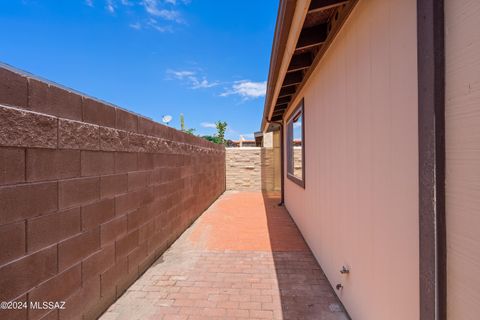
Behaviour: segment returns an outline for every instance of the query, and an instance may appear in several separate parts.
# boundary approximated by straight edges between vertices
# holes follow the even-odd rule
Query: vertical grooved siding
[[[445,135],[446,151],[446,214],[447,236],[447,316],[450,320],[460,319],[471,320],[478,319],[480,312],[480,179],[480,16],[480,2],[475,0],[445,0],[445,56],[446,60],[445,77],[445,121],[446,131]]]
[[[418,163],[418,109],[416,0],[371,0],[359,2],[296,100],[290,105],[295,106],[303,97],[305,105],[305,120],[306,189],[302,188],[285,178],[285,204],[333,286],[343,284],[342,292],[336,291],[352,319],[401,320],[419,318]],[[348,276],[339,272],[344,264],[350,268]]]

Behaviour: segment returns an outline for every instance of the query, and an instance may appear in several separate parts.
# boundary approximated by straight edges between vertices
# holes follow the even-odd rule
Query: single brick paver
[[[229,192],[222,195],[135,283],[102,315],[101,320],[130,320],[141,319],[152,320],[183,319],[289,319],[344,320],[348,319],[325,276],[286,210],[278,205],[279,199],[277,195],[257,192]]]

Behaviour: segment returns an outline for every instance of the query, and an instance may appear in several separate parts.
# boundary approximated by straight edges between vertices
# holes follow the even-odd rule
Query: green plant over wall
[[[180,119],[181,131],[184,131],[185,129],[185,124],[184,117],[183,113],[180,113]]]
[[[218,121],[214,124],[216,124],[217,133],[217,137],[220,139],[220,143],[223,144],[225,143],[225,134],[227,127],[227,122],[223,121]]]
[[[204,138],[204,139],[214,143],[221,144],[225,144],[226,142],[225,138],[225,134],[227,127],[227,122],[223,121],[218,121],[214,124],[216,124],[217,133],[213,135],[205,135],[201,137]]]
[[[180,123],[181,131],[186,133],[194,135],[194,134],[196,130],[197,129],[193,128],[185,129],[185,121],[183,113],[181,113],[180,116]]]

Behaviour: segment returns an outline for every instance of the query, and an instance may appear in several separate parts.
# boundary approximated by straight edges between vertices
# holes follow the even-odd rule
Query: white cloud
[[[181,17],[180,19],[180,14],[178,11],[172,10],[163,9],[159,11],[158,11],[157,15],[160,17],[165,19],[166,20],[181,22],[182,22]]]
[[[179,79],[183,79],[187,77],[194,76],[195,74],[195,72],[186,70],[177,71],[173,70],[168,69],[170,70],[167,70],[167,73],[174,76],[175,78]]]
[[[153,18],[150,18],[147,23],[148,27],[149,26],[155,30],[163,33],[164,32],[173,32],[173,30],[171,26],[164,26],[158,25],[157,20]]]
[[[246,99],[250,99],[262,97],[266,94],[266,87],[267,81],[259,82],[254,82],[247,80],[242,80],[234,83],[231,88],[228,89],[219,96],[225,97],[232,95],[238,95]]]
[[[167,32],[172,33],[173,31],[172,27],[170,26],[161,26],[156,25],[152,26],[153,30],[154,28],[155,30],[163,33]]]
[[[105,10],[111,14],[121,13],[122,10],[126,10],[131,15],[137,12],[131,8],[138,7],[145,10],[144,13],[139,13],[135,16],[135,20],[140,21],[136,23],[130,23],[129,27],[137,30],[144,29],[152,29],[163,33],[168,32],[174,33],[174,24],[187,24],[178,8],[180,4],[187,5],[191,0],[83,0],[85,4],[90,7],[94,7],[94,2],[101,2],[104,6]],[[162,21],[164,23],[158,23],[157,19]]]
[[[184,21],[181,17],[181,13],[177,11],[172,9],[161,8],[160,3],[160,1],[156,0],[144,0],[143,5],[145,9],[150,15],[162,18],[169,21],[174,21],[178,23],[184,23]],[[175,5],[177,1],[165,1],[168,3]]]
[[[201,124],[202,127],[207,128],[216,128],[216,124],[215,123],[203,122]]]
[[[114,0],[107,0],[106,5],[106,9],[111,13],[115,13],[115,7],[113,1]]]
[[[189,77],[189,79],[191,82],[191,87],[192,89],[196,89],[209,88],[217,86],[220,83],[216,81],[212,82],[209,82],[205,77],[201,80],[197,79],[196,77],[192,76],[193,77]]]
[[[129,25],[129,27],[136,30],[140,30],[142,27],[140,23],[138,21],[137,23],[133,23]]]
[[[205,76],[199,78],[195,71],[185,70],[175,71],[177,70],[167,70],[167,75],[168,75],[176,79],[187,81],[191,89],[202,89],[214,87],[220,84],[218,81],[209,82]]]

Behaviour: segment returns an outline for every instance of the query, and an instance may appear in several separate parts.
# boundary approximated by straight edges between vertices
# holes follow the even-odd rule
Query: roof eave
[[[272,46],[272,52],[270,60],[270,64],[265,101],[261,126],[260,131],[265,131],[268,125],[267,121],[270,113],[277,83],[278,78],[286,48],[289,35],[295,11],[297,0],[281,0],[279,6],[276,23],[274,38]]]

